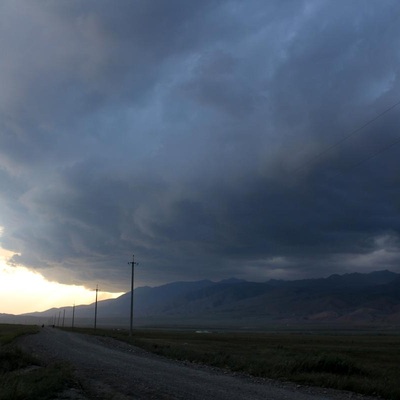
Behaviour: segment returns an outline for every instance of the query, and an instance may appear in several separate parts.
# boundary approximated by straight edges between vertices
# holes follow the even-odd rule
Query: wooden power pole
[[[97,323],[97,309],[98,293],[98,285],[96,285],[96,289],[95,290],[96,294],[95,301],[95,315],[94,324],[94,328],[96,331]]]
[[[74,328],[75,312],[75,302],[72,309],[72,326],[71,324],[72,329]]]
[[[134,294],[134,266],[139,264],[134,261],[134,256],[133,254],[132,261],[133,262],[128,262],[129,265],[130,263],[132,267],[131,280],[131,298],[130,317],[130,329],[129,336],[132,336],[133,326],[133,314]]]

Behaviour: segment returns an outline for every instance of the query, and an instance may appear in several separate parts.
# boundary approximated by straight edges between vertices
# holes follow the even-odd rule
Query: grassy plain
[[[198,333],[185,331],[135,330],[132,337],[123,331],[85,329],[84,332],[110,336],[128,342],[169,358],[206,364],[256,376],[295,382],[306,385],[312,385],[347,390],[364,394],[381,396],[387,399],[400,400],[400,335],[391,334],[363,333],[286,333]]]
[[[37,333],[39,328],[37,326],[25,325],[0,324],[0,346],[7,344],[11,342],[18,337],[22,335],[28,334]]]
[[[44,366],[36,359],[30,355],[22,351],[13,344],[13,340],[22,335],[37,333],[39,328],[35,326],[0,324],[0,400],[43,400],[56,398],[54,396],[68,386],[72,376],[68,366],[61,364],[56,364]]]

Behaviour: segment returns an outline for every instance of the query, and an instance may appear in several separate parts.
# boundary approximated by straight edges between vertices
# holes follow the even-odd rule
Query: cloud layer
[[[399,145],[384,150],[399,138],[400,105],[328,151],[332,146],[400,100],[400,6],[397,1],[259,1],[211,0],[192,3],[183,0],[121,1],[101,1],[37,2],[8,0],[0,4],[0,82],[0,226],[4,227],[1,243],[4,248],[18,253],[11,261],[41,271],[47,278],[66,283],[101,284],[104,290],[127,290],[132,252],[140,263],[139,282],[151,284],[187,279],[240,277],[254,279],[311,277],[356,270],[363,271],[388,268],[399,272],[400,250]]]

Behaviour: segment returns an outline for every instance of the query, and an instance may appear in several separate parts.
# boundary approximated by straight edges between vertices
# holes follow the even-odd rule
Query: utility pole
[[[130,318],[130,329],[129,336],[132,336],[133,326],[133,313],[134,293],[134,266],[139,264],[134,261],[134,256],[133,254],[132,262],[128,262],[129,265],[130,263],[132,267],[131,280],[131,299]]]
[[[62,327],[64,327],[65,317],[65,308],[63,311],[63,318],[62,323]]]
[[[72,329],[74,328],[74,324],[75,312],[75,303],[74,303],[72,311]]]
[[[96,294],[95,301],[95,315],[94,324],[94,328],[96,331],[97,323],[97,308],[98,292],[98,285],[96,285],[96,289],[95,290]]]
[[[57,326],[60,327],[60,319],[61,315],[61,311],[60,309],[58,317],[58,321]]]

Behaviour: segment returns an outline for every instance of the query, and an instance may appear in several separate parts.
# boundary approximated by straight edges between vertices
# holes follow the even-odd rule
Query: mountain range
[[[266,282],[250,282],[233,278],[217,282],[204,280],[193,282],[176,282],[156,287],[139,287],[134,290],[134,325],[149,326],[210,326],[244,328],[263,328],[273,325],[312,325],[335,324],[351,326],[393,326],[400,325],[400,274],[384,270],[366,274],[354,273],[339,275],[332,275],[327,278],[289,281],[279,280],[270,280]],[[129,322],[131,294],[129,292],[115,299],[98,302],[97,315],[99,325],[127,326]],[[17,317],[30,318],[41,318],[59,325],[61,317],[66,325],[71,323],[72,306],[61,309],[51,309],[43,312],[31,313]],[[75,307],[74,319],[76,324],[91,325],[94,317],[94,304]],[[0,321],[7,317],[0,315]]]

